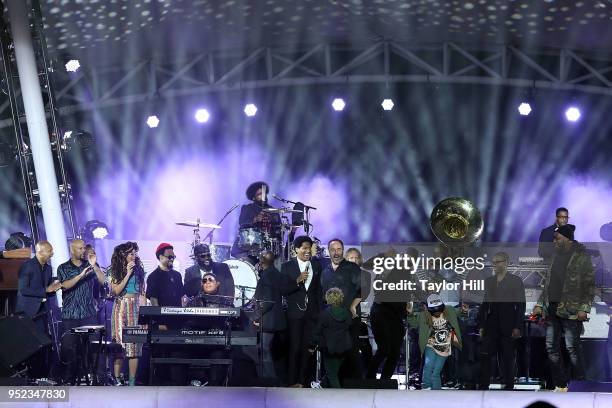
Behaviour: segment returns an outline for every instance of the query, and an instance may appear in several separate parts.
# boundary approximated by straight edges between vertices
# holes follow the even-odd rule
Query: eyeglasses
[[[205,254],[201,254],[197,256],[202,259],[205,258],[210,258],[211,256],[211,254],[209,253]]]
[[[171,255],[167,256],[163,255],[170,260],[172,260],[176,259],[176,256],[175,255]]]
[[[205,283],[210,282],[214,282],[212,283],[216,282],[216,279],[211,277],[207,277],[203,279],[202,282]]]

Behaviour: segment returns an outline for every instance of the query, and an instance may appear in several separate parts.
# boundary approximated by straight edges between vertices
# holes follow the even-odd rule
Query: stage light
[[[210,116],[209,112],[205,109],[203,108],[199,108],[201,109],[197,109],[194,116],[196,120],[200,123],[205,123],[209,121]]]
[[[527,116],[531,113],[532,109],[529,103],[523,102],[519,105],[518,110],[518,112],[523,116]]]
[[[147,118],[146,123],[150,128],[154,128],[158,127],[159,123],[160,122],[158,117],[156,115],[152,115]]]
[[[65,67],[66,71],[71,72],[75,72],[80,68],[80,64],[78,60],[74,59],[70,60],[65,64]]]
[[[581,114],[580,110],[576,107],[572,106],[573,107],[569,107],[565,112],[565,115],[567,120],[573,122],[575,122],[579,120],[581,116]]]
[[[390,111],[393,109],[394,105],[393,101],[392,100],[387,98],[382,101],[381,105],[384,111]]]
[[[89,132],[84,130],[70,130],[63,133],[61,148],[66,151],[69,151],[73,144],[80,148],[85,149],[89,148],[95,143],[95,139],[93,135]]]
[[[108,236],[109,230],[106,224],[100,221],[96,220],[89,220],[81,230],[81,237],[86,241],[90,242],[95,239],[103,239]]]
[[[244,108],[244,112],[248,117],[252,117],[256,115],[258,109],[257,108],[255,104],[249,103]]]
[[[332,103],[332,106],[335,111],[343,111],[346,105],[345,101],[341,98],[335,98]]]

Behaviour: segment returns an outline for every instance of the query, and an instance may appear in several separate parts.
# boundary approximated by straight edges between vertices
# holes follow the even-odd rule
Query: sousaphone
[[[479,209],[470,201],[466,199],[457,197],[450,197],[439,202],[432,211],[430,218],[430,224],[432,231],[438,240],[450,247],[460,247],[469,245],[478,239],[482,234],[484,226],[483,220]]]

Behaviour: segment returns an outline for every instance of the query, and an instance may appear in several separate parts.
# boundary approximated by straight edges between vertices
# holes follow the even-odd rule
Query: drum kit
[[[282,201],[288,204],[295,204],[293,208],[287,207],[274,208],[270,207],[262,210],[267,213],[280,215],[281,224],[271,232],[258,228],[257,224],[244,225],[239,228],[238,235],[232,247],[213,244],[212,236],[215,230],[222,228],[220,224],[237,206],[232,207],[218,223],[204,223],[199,220],[176,222],[175,225],[192,228],[193,233],[192,248],[201,242],[200,229],[210,229],[209,233],[204,237],[204,241],[208,240],[213,261],[227,264],[233,277],[235,289],[235,300],[234,304],[236,307],[247,306],[251,303],[259,277],[259,270],[258,265],[255,261],[263,251],[271,251],[281,263],[289,259],[293,249],[290,240],[290,232],[302,226],[307,234],[312,226],[309,222],[309,210],[316,208],[276,197]],[[242,253],[241,257],[232,258],[230,254]]]

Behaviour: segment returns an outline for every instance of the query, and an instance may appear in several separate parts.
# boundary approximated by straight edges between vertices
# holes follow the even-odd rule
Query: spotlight
[[[150,128],[156,128],[159,124],[159,119],[156,115],[152,115],[147,118],[146,123]]]
[[[203,108],[199,108],[201,109],[197,109],[194,116],[197,122],[201,123],[205,123],[209,121],[210,116],[209,112],[205,109]]]
[[[382,101],[381,105],[384,111],[390,111],[393,109],[394,105],[392,99],[387,98]]]
[[[244,106],[244,114],[245,112],[246,116],[251,117],[255,116],[257,112],[257,108],[255,104],[250,103]]]
[[[518,110],[518,112],[523,116],[527,116],[531,113],[532,109],[529,103],[525,102],[523,102],[519,105]]]
[[[343,111],[346,105],[345,101],[341,98],[335,98],[332,103],[332,106],[335,111]]]
[[[74,59],[70,60],[65,64],[65,67],[66,71],[71,72],[75,72],[80,68],[80,64],[78,60]]]
[[[106,224],[100,221],[96,220],[89,220],[81,230],[81,235],[84,240],[90,242],[96,239],[104,239],[110,233]]]
[[[5,250],[9,251],[18,249],[27,248],[31,248],[33,242],[31,238],[27,236],[22,232],[14,232],[16,233],[11,233],[9,239],[5,243]]]
[[[82,149],[87,149],[95,144],[95,139],[93,135],[89,132],[84,130],[70,130],[65,132],[64,133],[62,139],[61,146],[60,146],[63,150],[67,151],[71,150],[72,146],[75,145]]]
[[[565,112],[566,119],[571,122],[575,122],[579,120],[581,116],[581,114],[580,110],[576,107],[573,106],[568,108]]]

